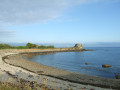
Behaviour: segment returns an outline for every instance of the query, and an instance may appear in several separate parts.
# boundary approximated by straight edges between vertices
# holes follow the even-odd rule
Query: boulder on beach
[[[74,47],[78,49],[84,50],[84,49],[83,45],[79,43],[80,44],[75,44],[75,46]]]
[[[115,77],[116,79],[120,79],[120,74],[119,73],[115,73]]]

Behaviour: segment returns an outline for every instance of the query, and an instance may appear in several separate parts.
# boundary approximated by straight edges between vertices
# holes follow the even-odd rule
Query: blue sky
[[[30,0],[12,0],[14,1],[6,0],[1,0],[0,3],[0,39],[1,37],[0,42],[7,43],[25,43],[29,42],[36,43],[101,43],[120,43],[120,0],[50,0]]]

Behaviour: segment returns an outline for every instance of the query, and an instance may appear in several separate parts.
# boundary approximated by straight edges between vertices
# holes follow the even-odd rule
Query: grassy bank
[[[35,44],[29,43],[27,43],[26,46],[12,46],[8,44],[0,44],[0,49],[51,49],[49,48],[53,49],[55,47],[52,45],[48,46],[42,45],[39,46]]]

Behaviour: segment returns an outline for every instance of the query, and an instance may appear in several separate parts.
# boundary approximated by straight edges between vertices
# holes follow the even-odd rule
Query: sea
[[[85,74],[93,76],[98,76],[108,78],[115,78],[116,73],[117,74],[120,74],[120,47],[85,47],[85,49],[90,49],[94,51],[73,52],[59,52],[43,55],[39,55],[31,57],[33,58],[28,58],[28,60],[34,62],[49,66],[65,70],[72,72],[80,73],[81,74]],[[111,65],[111,67],[107,68],[103,68],[102,65],[104,64]],[[87,63],[89,64],[86,64]]]

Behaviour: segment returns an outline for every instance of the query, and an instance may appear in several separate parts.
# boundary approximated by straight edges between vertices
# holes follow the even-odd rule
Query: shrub
[[[8,44],[0,44],[0,49],[24,49],[37,48],[42,49],[53,48],[55,47],[51,45],[49,46],[45,46],[43,45],[39,46],[35,44],[29,43],[27,43],[26,46],[12,46]]]
[[[42,45],[37,47],[40,49],[45,49],[50,48],[54,48],[54,46],[46,46]]]
[[[46,46],[42,45],[37,47],[40,49],[43,49],[48,48]]]
[[[38,48],[38,45],[30,43],[27,43],[26,46],[28,48]]]
[[[47,48],[54,48],[54,46],[47,46]]]
[[[14,48],[18,49],[28,49],[28,47],[24,46],[18,46]]]
[[[6,44],[0,44],[0,49],[6,49],[15,48],[13,46]]]

